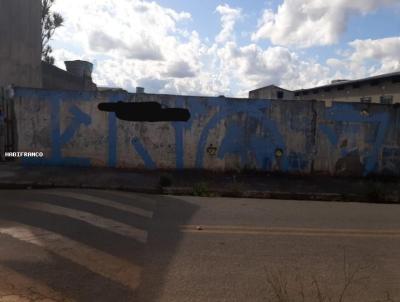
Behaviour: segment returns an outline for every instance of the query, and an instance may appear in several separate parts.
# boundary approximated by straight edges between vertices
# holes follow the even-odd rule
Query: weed
[[[380,184],[371,184],[368,188],[366,193],[366,197],[369,202],[375,202],[384,201],[385,199],[385,191]]]
[[[348,264],[346,257],[346,253],[344,251],[343,264],[343,278],[342,285],[340,285],[337,292],[328,292],[326,283],[316,276],[305,277],[298,273],[289,275],[295,277],[289,278],[286,274],[278,270],[272,271],[266,271],[267,275],[267,284],[269,292],[269,295],[266,301],[273,302],[307,302],[311,301],[320,302],[346,302],[350,292],[356,293],[357,287],[362,284],[366,287],[369,283],[369,277],[366,271],[372,266],[352,265]],[[373,301],[374,302],[395,302],[388,291],[386,292],[383,300]]]
[[[196,183],[193,187],[193,195],[195,196],[208,197],[210,196],[210,192],[209,189],[208,184],[204,182],[199,182],[201,183]]]

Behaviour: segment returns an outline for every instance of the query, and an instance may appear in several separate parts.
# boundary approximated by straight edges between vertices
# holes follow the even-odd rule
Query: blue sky
[[[225,2],[208,0],[202,1],[193,1],[171,0],[156,1],[161,5],[172,8],[178,11],[184,10],[190,12],[194,18],[189,23],[191,29],[196,30],[204,37],[212,38],[217,35],[220,30],[220,18],[216,10],[217,6],[225,3],[234,8],[242,8],[244,13],[243,18],[238,22],[237,31],[251,32],[257,26],[257,19],[261,16],[261,12],[267,7],[272,7],[268,3],[268,1],[245,1],[241,0],[233,1],[223,1]],[[277,3],[275,0],[274,7],[276,8]],[[243,39],[244,42],[247,39]]]
[[[325,84],[334,78],[356,78],[400,70],[400,4],[398,0],[359,0],[347,1],[337,0],[323,1],[319,0],[227,1],[206,0],[202,1],[162,0],[155,1],[133,0],[58,0],[54,8],[65,17],[65,26],[58,31],[52,43],[57,64],[61,68],[65,59],[86,59],[95,62],[94,79],[102,86],[116,86],[131,90],[136,86],[144,86],[150,92],[209,95],[246,96],[247,91],[265,85],[274,84],[291,89],[302,88]]]

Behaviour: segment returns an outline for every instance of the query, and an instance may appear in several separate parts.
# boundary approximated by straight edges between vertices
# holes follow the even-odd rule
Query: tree
[[[42,60],[48,62],[46,63],[54,64],[54,57],[51,56],[53,50],[49,43],[57,28],[63,26],[64,20],[62,16],[59,13],[51,11],[51,6],[54,4],[55,0],[42,0],[42,13],[41,17],[42,33]]]

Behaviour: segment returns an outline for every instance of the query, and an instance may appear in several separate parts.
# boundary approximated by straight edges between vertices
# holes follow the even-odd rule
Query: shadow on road
[[[179,226],[187,223],[196,211],[195,206],[173,197],[153,196],[115,192],[72,190],[76,196],[57,196],[49,194],[45,191],[0,191],[0,278],[2,269],[13,272],[16,276],[10,276],[8,282],[15,287],[3,288],[0,284],[0,297],[7,295],[24,294],[29,295],[27,288],[20,288],[19,278],[29,278],[32,287],[41,286],[55,292],[41,292],[40,296],[56,300],[62,298],[78,301],[156,301],[162,289],[169,265],[179,247],[182,236],[179,230]],[[121,210],[118,205],[135,208],[139,214]],[[147,233],[147,240],[132,237],[136,233]],[[153,214],[146,217],[140,215],[140,211]],[[107,200],[111,201],[113,205],[106,205]]]
[[[169,265],[177,252],[179,248],[183,235],[180,231],[180,226],[187,224],[198,208],[194,205],[172,197],[163,196],[159,199],[158,208],[154,218],[155,223],[152,226],[148,244],[146,248],[145,270],[142,276],[142,281],[136,293],[137,301],[160,301],[159,296],[164,285],[164,281],[169,269]]]

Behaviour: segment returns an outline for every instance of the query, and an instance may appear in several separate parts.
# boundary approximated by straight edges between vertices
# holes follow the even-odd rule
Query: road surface
[[[169,301],[173,302],[212,301],[284,301],[285,290],[292,298],[306,295],[306,301],[318,301],[318,292],[337,301],[342,293],[345,301],[400,301],[400,205],[218,198],[160,196],[111,191],[52,189],[54,190],[0,191],[0,302],[103,301]],[[281,300],[276,299],[281,294]]]

